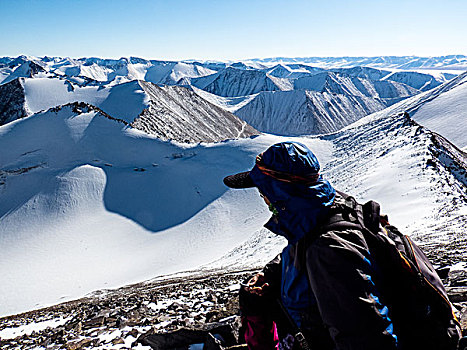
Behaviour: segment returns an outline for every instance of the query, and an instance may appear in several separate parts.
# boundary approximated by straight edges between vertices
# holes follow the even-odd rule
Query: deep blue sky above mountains
[[[14,1],[0,0],[0,56],[16,56],[21,54],[77,57],[90,56],[117,58],[124,56],[135,56],[154,59],[229,59],[233,60],[259,57],[350,56],[408,55],[435,56],[450,54],[467,54],[467,29],[465,22],[467,15],[467,2],[463,0],[400,0],[386,1],[364,0],[290,0],[220,1],[200,0],[196,1],[186,0],[101,0],[97,1],[89,0],[20,0]]]

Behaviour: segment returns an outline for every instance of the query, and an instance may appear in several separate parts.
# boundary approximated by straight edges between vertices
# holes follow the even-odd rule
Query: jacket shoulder
[[[349,257],[354,257],[361,261],[369,255],[369,250],[368,245],[361,230],[355,229],[346,229],[344,230],[329,231],[322,234],[314,240],[306,249],[306,260],[318,260],[321,262],[327,261],[331,264],[340,260],[342,259],[335,259],[336,256]]]

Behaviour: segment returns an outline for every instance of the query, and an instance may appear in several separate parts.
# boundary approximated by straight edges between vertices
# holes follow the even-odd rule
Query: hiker
[[[246,342],[251,350],[286,349],[354,350],[436,349],[431,343],[424,344],[417,338],[415,345],[408,337],[398,337],[389,309],[381,300],[379,287],[375,282],[378,278],[378,266],[374,263],[362,230],[357,227],[321,232],[315,232],[334,207],[346,201],[345,195],[335,190],[319,173],[320,168],[317,158],[305,145],[294,142],[282,142],[272,146],[257,157],[254,167],[249,171],[227,176],[223,182],[230,188],[249,188],[256,187],[272,213],[272,217],[264,226],[271,231],[286,238],[287,245],[280,254],[259,273],[244,283],[240,291],[240,306]]]

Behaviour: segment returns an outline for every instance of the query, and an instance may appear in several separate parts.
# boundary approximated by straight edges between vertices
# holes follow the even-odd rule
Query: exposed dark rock
[[[214,142],[232,138],[247,137],[258,134],[259,132],[233,114],[203,99],[188,88],[177,86],[165,86],[161,87],[141,80],[140,85],[150,98],[149,106],[130,124],[132,127],[154,135],[164,140],[175,140],[181,142]]]
[[[26,117],[28,114],[26,110],[25,103],[25,99],[24,90],[22,85],[20,79],[16,79],[8,83],[0,85],[0,125],[3,125],[9,122],[22,118]]]
[[[126,342],[121,338],[114,338],[116,339],[112,340],[112,344],[115,345],[119,344],[123,344]]]
[[[83,328],[86,329],[94,328],[103,326],[105,319],[105,317],[97,317],[84,322]]]
[[[463,302],[467,302],[467,287],[463,286],[465,287],[458,287],[448,288],[449,298],[451,302],[456,303]]]
[[[147,334],[142,335],[138,340],[141,344],[150,346],[156,350],[165,350],[188,347],[189,345],[194,344],[204,343],[207,341],[213,346],[216,344],[228,346],[237,344],[238,340],[234,334],[238,334],[238,330],[234,330],[235,324],[234,320],[230,320],[230,323],[227,322],[223,323],[206,324],[202,327],[194,329],[182,328],[169,333]],[[212,339],[214,334],[220,341],[215,341]]]
[[[88,338],[80,340],[69,342],[66,345],[66,349],[71,350],[77,350],[82,349],[89,346],[93,343],[93,339],[89,338]]]

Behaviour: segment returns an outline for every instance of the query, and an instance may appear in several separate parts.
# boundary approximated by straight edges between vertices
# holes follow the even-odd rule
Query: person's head
[[[223,179],[226,186],[233,188],[257,188],[273,213],[279,226],[272,229],[274,231],[285,236],[292,241],[303,235],[306,230],[310,230],[316,222],[318,216],[332,204],[335,193],[334,188],[319,175],[320,167],[319,163],[313,152],[304,145],[296,142],[282,142],[273,145],[257,156],[255,164],[251,170],[228,176]]]
[[[319,181],[319,175],[320,165],[315,155],[303,144],[296,142],[282,142],[273,145],[256,157],[256,161],[254,167],[249,171],[228,176],[223,179],[226,186],[233,188],[246,188],[257,187],[262,194],[267,197],[273,195],[274,189],[270,188],[272,184],[305,187],[311,186]]]

